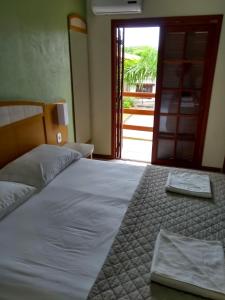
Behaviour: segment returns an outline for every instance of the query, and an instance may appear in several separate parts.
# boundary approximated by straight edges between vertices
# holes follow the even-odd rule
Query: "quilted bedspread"
[[[213,198],[208,200],[195,197],[186,196],[165,192],[165,186],[168,174],[171,168],[152,166],[147,166],[144,174],[135,193],[126,213],[118,233],[106,260],[90,293],[88,299],[97,300],[117,300],[122,299],[131,300],[139,300],[147,299],[149,300],[202,299],[202,298],[174,290],[151,282],[150,277],[150,271],[155,242],[158,233],[161,227],[172,232],[200,239],[213,240],[220,240],[225,250],[225,175],[214,173],[204,173],[209,175],[212,184]]]

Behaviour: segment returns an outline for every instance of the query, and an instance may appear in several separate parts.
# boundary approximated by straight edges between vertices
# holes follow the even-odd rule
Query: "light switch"
[[[58,132],[56,136],[56,140],[59,145],[62,141],[62,136],[61,132]]]

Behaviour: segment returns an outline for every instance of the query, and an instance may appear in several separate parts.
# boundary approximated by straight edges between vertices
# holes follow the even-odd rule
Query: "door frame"
[[[216,23],[218,26],[217,34],[215,38],[217,42],[217,47],[213,47],[211,52],[210,61],[216,61],[219,43],[220,34],[223,16],[224,15],[203,15],[199,16],[189,16],[167,17],[146,18],[132,19],[117,19],[111,20],[111,90],[111,157],[115,159],[116,151],[115,138],[116,132],[115,115],[116,111],[115,107],[116,97],[115,99],[116,93],[116,64],[116,53],[115,49],[116,45],[116,27],[124,27],[128,28],[137,27],[160,27],[160,32],[158,54],[157,80],[156,87],[155,103],[159,106],[158,102],[161,85],[160,81],[161,69],[160,71],[162,56],[162,40],[161,35],[163,35],[165,26],[176,26],[180,24],[183,25],[191,23],[195,25],[208,24]],[[209,84],[205,93],[207,101],[206,104],[205,113],[202,120],[204,130],[201,132],[200,145],[198,152],[199,156],[201,160],[199,163],[199,168],[202,164],[202,157],[204,148],[204,144],[208,119],[209,107],[210,105],[212,88],[216,63],[215,63],[207,77]],[[154,127],[158,126],[159,119],[154,112]],[[153,155],[155,155],[156,149],[153,142],[152,157],[152,158],[157,157]],[[153,141],[154,141],[155,130],[153,128]],[[158,162],[153,160],[152,163],[156,163]]]
[[[161,18],[145,18],[141,19],[135,19],[111,20],[111,96],[112,94],[111,103],[111,154],[112,158],[116,158],[116,119],[115,115],[116,111],[116,81],[117,83],[116,76],[116,53],[115,49],[116,45],[116,28],[121,27],[131,28],[134,27],[160,27],[159,22],[162,22]]]

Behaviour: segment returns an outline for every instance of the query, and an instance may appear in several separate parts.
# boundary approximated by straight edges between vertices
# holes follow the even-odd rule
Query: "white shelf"
[[[86,158],[88,157],[92,158],[92,155],[94,150],[94,146],[93,144],[89,144],[79,143],[71,142],[69,143],[64,144],[64,147],[66,147],[77,151],[81,153],[83,158],[84,157]]]

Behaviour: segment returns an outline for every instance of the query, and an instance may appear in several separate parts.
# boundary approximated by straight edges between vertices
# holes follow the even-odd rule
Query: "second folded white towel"
[[[225,300],[225,273],[224,252],[221,242],[217,241],[207,241],[195,239],[168,232],[164,230],[160,230],[156,241],[152,263],[151,272],[151,280],[173,288],[212,299],[219,300]]]

